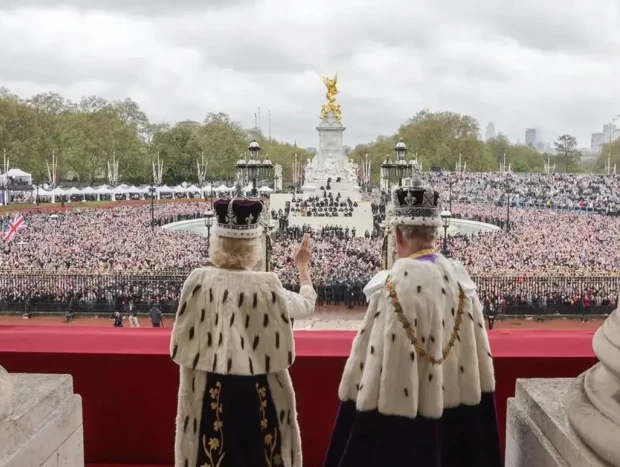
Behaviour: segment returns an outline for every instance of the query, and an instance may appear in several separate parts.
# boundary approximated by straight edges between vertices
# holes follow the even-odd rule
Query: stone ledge
[[[507,432],[507,440],[511,439],[517,447],[510,445],[510,453],[507,442],[506,467],[555,466],[582,467],[610,467],[588,448],[579,438],[569,423],[563,402],[574,379],[521,379],[517,381],[515,398],[508,399]],[[547,463],[538,463],[547,456]],[[529,461],[524,461],[529,455]],[[554,463],[549,463],[552,458]]]
[[[513,398],[508,400],[508,410],[509,418],[507,423],[506,446],[506,467],[568,467],[568,464],[562,460],[559,454],[542,432],[534,423],[522,407],[520,403]]]
[[[13,403],[8,413],[0,419],[0,467],[38,467],[42,466],[65,467],[83,466],[83,437],[82,404],[81,397],[73,394],[72,378],[68,375],[11,374],[14,387]]]

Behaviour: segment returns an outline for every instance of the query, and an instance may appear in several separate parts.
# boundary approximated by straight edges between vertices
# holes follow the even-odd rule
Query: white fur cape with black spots
[[[275,273],[202,268],[193,271],[184,284],[170,344],[171,357],[180,367],[180,383],[176,424],[175,467],[194,467],[204,456],[206,465],[231,466],[233,452],[227,455],[222,436],[228,427],[226,418],[236,404],[233,400],[228,407],[220,407],[215,424],[216,433],[211,438],[200,418],[218,404],[213,395],[221,392],[212,388],[205,395],[210,382],[230,379],[244,382],[246,378],[233,378],[232,375],[243,376],[265,382],[265,389],[261,388],[261,397],[270,393],[269,401],[259,403],[259,411],[267,406],[278,415],[269,428],[278,431],[265,438],[278,447],[277,452],[265,453],[266,463],[260,465],[303,466],[301,444],[295,404],[295,396],[288,369],[296,358],[291,318],[308,315],[314,311],[316,295],[311,284],[302,285],[299,294],[285,290]],[[225,443],[231,449],[232,440]]]
[[[378,409],[379,413],[416,418],[418,413],[426,417],[440,418],[444,409],[462,404],[475,405],[480,402],[482,392],[491,393],[495,390],[494,369],[481,304],[476,293],[476,287],[463,267],[446,259],[441,255],[436,255],[433,262],[408,259],[397,259],[391,271],[379,274],[365,289],[365,294],[370,295],[368,309],[346,365],[339,389],[341,401],[354,400],[359,411]],[[421,349],[438,363],[432,363],[418,353]],[[394,297],[401,306],[401,313],[397,313],[394,306]],[[386,282],[391,282],[394,295],[392,298]],[[411,342],[414,335],[418,348]],[[449,354],[443,359],[445,351]]]

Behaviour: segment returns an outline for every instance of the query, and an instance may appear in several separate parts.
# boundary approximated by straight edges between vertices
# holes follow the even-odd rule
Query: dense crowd
[[[292,258],[304,232],[311,232],[313,236],[312,270],[313,280],[316,284],[319,302],[360,302],[362,289],[375,273],[379,271],[381,254],[381,242],[374,238],[356,237],[355,232],[348,229],[336,226],[325,227],[318,232],[313,232],[308,226],[287,228],[279,242],[275,242],[272,255],[273,266],[285,287],[294,288],[297,282],[297,273]]]
[[[333,191],[323,190],[321,195],[311,196],[303,198],[298,196],[292,200],[290,211],[294,216],[336,217],[352,217],[355,206],[357,208],[357,202],[353,202],[350,198],[344,199],[338,191],[334,196]]]
[[[477,281],[482,297],[490,310],[518,306],[541,310],[568,307],[584,309],[614,305],[618,291],[616,272],[620,264],[620,251],[615,243],[620,237],[620,217],[612,216],[618,205],[618,190],[616,176],[515,175],[495,174],[426,174],[447,200],[452,196],[453,217],[477,220],[498,225],[501,230],[471,236],[457,235],[449,238],[447,246],[452,257],[462,262]],[[5,245],[0,258],[0,310],[59,306],[95,310],[123,307],[132,302],[139,308],[158,301],[165,310],[172,309],[187,271],[206,262],[207,240],[194,234],[158,228],[163,224],[189,218],[199,218],[209,205],[201,202],[158,203],[152,213],[149,205],[48,213],[24,212],[25,226],[12,243]],[[382,238],[377,231],[361,236],[334,225],[312,233],[314,240],[312,271],[320,302],[353,304],[363,302],[362,288],[380,267]],[[289,227],[287,222],[280,222],[271,257],[274,269],[287,287],[295,288],[297,279],[292,257],[302,234],[308,227]],[[385,215],[385,196],[375,192],[363,195],[371,205],[376,226]],[[350,200],[332,199],[327,196],[303,201],[305,208],[320,209],[322,203],[351,206]],[[506,220],[506,178],[511,186],[510,224]],[[10,218],[1,219],[6,228]]]
[[[442,199],[448,200],[451,194],[453,200],[468,203],[498,204],[505,205],[510,198],[510,205],[525,207],[551,208],[565,210],[587,210],[603,213],[617,213],[620,209],[620,185],[617,175],[576,174],[534,174],[494,173],[473,174],[467,173],[425,173],[424,178],[436,189],[442,193]]]
[[[25,226],[15,240],[6,246],[0,260],[0,269],[14,271],[150,271],[178,269],[188,269],[196,266],[206,252],[204,239],[188,233],[151,227],[151,211],[149,205],[105,209],[89,209],[49,214],[25,213]],[[208,208],[206,203],[157,204],[154,211],[155,224],[159,225],[189,217],[199,217]],[[6,218],[2,221],[7,224],[11,218]]]

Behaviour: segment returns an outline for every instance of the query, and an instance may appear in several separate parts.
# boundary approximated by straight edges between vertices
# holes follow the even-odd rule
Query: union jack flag
[[[16,215],[13,221],[9,222],[8,226],[5,231],[3,239],[6,243],[10,243],[21,230],[24,226],[24,217],[21,215]]]

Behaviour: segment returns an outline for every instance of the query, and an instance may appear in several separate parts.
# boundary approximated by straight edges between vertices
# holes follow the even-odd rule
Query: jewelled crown
[[[260,236],[263,230],[260,222],[260,218],[263,208],[263,204],[259,199],[239,198],[231,199],[219,199],[214,202],[214,209],[217,223],[214,229],[214,234],[223,237],[246,239],[256,238]]]
[[[439,204],[439,193],[430,187],[424,187],[421,179],[418,174],[414,174],[411,186],[407,187],[400,187],[393,192],[393,200],[392,225],[399,225],[441,226],[441,222]]]

